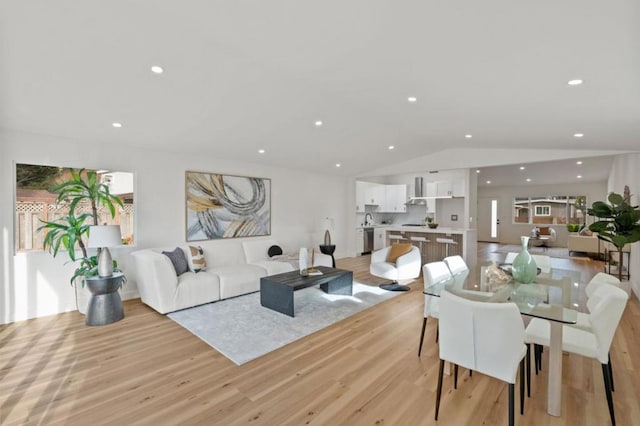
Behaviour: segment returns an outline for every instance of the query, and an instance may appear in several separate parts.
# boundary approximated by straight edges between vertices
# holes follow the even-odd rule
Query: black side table
[[[89,326],[97,326],[110,324],[118,321],[124,318],[122,302],[118,291],[124,279],[123,272],[115,272],[111,277],[99,277],[97,276],[85,278],[85,283],[92,294],[88,306],[85,322]]]
[[[332,267],[335,268],[336,266],[335,259],[333,255],[335,251],[336,247],[335,245],[319,245],[319,248],[322,254],[330,255],[332,259]]]

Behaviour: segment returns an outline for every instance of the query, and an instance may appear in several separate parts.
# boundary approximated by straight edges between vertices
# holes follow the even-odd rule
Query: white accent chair
[[[605,389],[612,424],[615,425],[615,417],[612,397],[613,381],[609,352],[615,333],[628,299],[627,293],[620,288],[610,285],[602,285],[597,288],[589,299],[589,303],[591,330],[587,330],[572,326],[563,325],[562,338],[562,351],[596,359],[601,362]],[[526,329],[526,341],[545,346],[550,345],[550,326],[549,321],[533,318]]]
[[[466,263],[462,257],[458,255],[454,255],[456,256],[451,256],[444,258],[444,261],[447,265],[452,275],[457,275],[463,273],[468,273],[469,269]]]
[[[473,301],[459,297],[445,290],[441,292],[439,325],[441,333],[439,346],[440,360],[436,398],[435,421],[438,417],[442,388],[444,362],[447,361],[454,364],[454,388],[457,388],[458,365],[490,376],[509,383],[509,424],[514,425],[514,416],[515,384],[519,365],[520,367],[520,385],[521,415],[524,410],[524,362],[526,347],[524,343],[525,331],[519,310],[514,303],[494,303]]]
[[[546,273],[551,272],[551,258],[546,255],[541,255],[531,254],[532,257],[536,263],[537,267],[541,269],[541,272]],[[505,263],[513,263],[514,258],[520,253],[509,252],[505,259]]]
[[[372,253],[371,255],[370,274],[379,277],[391,280],[390,284],[381,285],[382,288],[393,291],[408,291],[409,287],[398,284],[398,280],[416,279],[420,274],[421,262],[422,262],[420,251],[417,247],[412,247],[409,252],[399,257],[395,263],[387,262],[387,257],[391,246],[388,246]]]
[[[452,278],[452,275],[450,270],[446,263],[442,261],[427,263],[423,267],[423,273],[424,289],[425,289],[436,283]],[[424,294],[425,303],[424,306],[424,316],[419,346],[418,356],[420,357],[428,318],[429,317],[437,319],[439,316],[439,302],[437,297]],[[436,343],[438,340],[439,330],[438,328],[436,335]]]

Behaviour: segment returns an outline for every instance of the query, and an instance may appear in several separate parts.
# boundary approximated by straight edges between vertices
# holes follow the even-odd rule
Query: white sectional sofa
[[[135,261],[137,284],[143,302],[162,314],[244,294],[258,291],[260,278],[266,276],[295,270],[290,263],[270,260],[267,253],[269,247],[278,243],[272,238],[241,241],[206,241],[191,243],[192,246],[202,246],[208,269],[197,273],[186,272],[178,276],[170,259],[161,252],[170,251],[176,247],[140,250],[132,253]],[[187,244],[182,247],[186,257]]]

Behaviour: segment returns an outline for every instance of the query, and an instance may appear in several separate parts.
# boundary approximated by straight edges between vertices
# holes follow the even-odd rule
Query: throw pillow
[[[413,247],[411,243],[396,243],[392,244],[387,256],[387,262],[392,263],[396,263],[397,259],[403,255],[409,253]]]
[[[275,256],[282,255],[283,253],[282,248],[276,245],[272,245],[268,250],[268,256],[271,258]]]
[[[201,246],[193,247],[195,246],[188,246],[188,262],[189,270],[196,273],[202,271],[206,270],[207,266],[206,261],[204,256],[204,252]]]
[[[181,248],[176,247],[176,249],[170,252],[161,252],[168,257],[171,261],[171,262],[174,267],[177,277],[184,273],[188,271],[188,264],[186,259],[184,253]]]

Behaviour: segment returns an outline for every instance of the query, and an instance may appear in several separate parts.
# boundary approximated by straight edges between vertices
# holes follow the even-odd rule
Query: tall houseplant
[[[629,186],[625,186],[624,192],[624,196],[616,193],[609,194],[607,203],[600,201],[594,202],[592,206],[587,213],[600,219],[589,226],[590,230],[598,233],[598,238],[611,243],[615,246],[618,252],[618,278],[622,280],[623,259],[622,250],[625,245],[640,241],[640,209],[636,206],[630,204]]]
[[[69,205],[69,210],[67,215],[55,221],[46,222],[37,230],[47,232],[43,242],[43,248],[48,250],[55,258],[61,248],[65,249],[71,262],[80,261],[80,265],[75,271],[70,281],[72,285],[77,278],[97,275],[97,262],[95,256],[88,256],[86,242],[91,225],[98,225],[98,208],[103,205],[107,206],[112,218],[115,216],[116,205],[123,207],[123,202],[119,197],[111,193],[107,185],[99,181],[97,173],[92,171],[69,169],[70,179],[55,186],[51,191],[57,195],[56,203]],[[90,212],[79,212],[78,206],[82,203],[89,204]],[[76,255],[76,246],[81,250],[82,255],[79,259]]]

